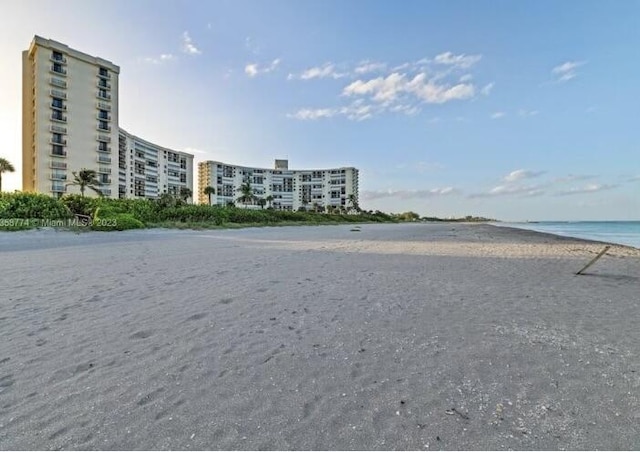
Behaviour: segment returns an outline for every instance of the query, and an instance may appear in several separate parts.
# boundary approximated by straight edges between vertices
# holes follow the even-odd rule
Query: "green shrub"
[[[79,195],[75,194],[68,194],[59,199],[73,214],[92,216],[99,202],[99,198],[83,197]]]
[[[72,215],[71,211],[59,200],[47,195],[31,193],[15,192],[17,193],[0,193],[0,218],[41,219],[57,220],[70,218]]]
[[[91,228],[98,231],[119,231],[133,229],[140,229],[145,227],[143,223],[130,214],[117,213],[106,217],[98,217],[94,219]]]

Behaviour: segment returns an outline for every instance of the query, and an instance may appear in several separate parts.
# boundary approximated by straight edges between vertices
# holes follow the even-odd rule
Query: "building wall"
[[[276,169],[269,169],[238,166],[215,161],[200,162],[198,166],[199,187],[198,202],[202,204],[208,204],[208,196],[204,194],[204,188],[208,186],[214,187],[216,193],[211,196],[211,204],[224,205],[230,202],[237,202],[237,198],[241,196],[240,186],[247,181],[251,184],[254,194],[261,199],[273,195],[273,208],[281,210],[298,210],[301,206],[310,209],[316,204],[321,207],[332,206],[351,206],[350,198],[352,194],[358,203],[358,169],[351,167],[324,169],[291,170],[279,159]],[[254,204],[246,207],[258,207]]]
[[[118,156],[119,161],[118,178],[118,196],[122,198],[141,198],[154,199],[165,193],[179,195],[181,187],[187,188],[193,192],[193,155],[156,145],[120,129]]]
[[[110,196],[117,192],[117,184],[112,175],[117,173],[117,160],[114,156],[114,146],[118,138],[118,81],[119,67],[108,61],[76,51],[63,44],[36,36],[27,52],[23,56],[23,186],[23,190],[57,195],[64,193],[80,193],[76,186],[64,186],[73,179],[72,172],[84,169],[92,169],[98,172],[103,194]],[[99,119],[101,112],[105,117]]]

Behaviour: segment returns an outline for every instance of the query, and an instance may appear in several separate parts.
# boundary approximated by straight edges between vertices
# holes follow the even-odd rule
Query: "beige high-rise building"
[[[73,179],[72,172],[87,169],[96,170],[101,184],[100,189],[105,196],[117,195],[118,185],[113,175],[117,175],[118,117],[118,76],[121,68],[107,60],[89,55],[70,48],[65,44],[35,36],[29,49],[23,53],[23,191],[38,192],[58,196],[66,192],[77,193],[79,188],[65,185]]]
[[[193,190],[193,155],[155,145],[119,128],[118,115],[119,98],[118,89],[120,67],[108,61],[70,48],[65,44],[35,36],[28,51],[23,52],[23,191],[59,196],[65,193],[79,193],[78,187],[69,184],[73,179],[72,173],[85,169],[96,170],[100,184],[100,190],[104,196],[115,198],[156,198],[165,193],[179,195],[182,187]],[[86,195],[94,194],[88,189]]]

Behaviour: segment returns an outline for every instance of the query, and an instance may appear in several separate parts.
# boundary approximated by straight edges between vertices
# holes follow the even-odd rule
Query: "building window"
[[[58,144],[65,144],[64,141],[63,135],[59,133],[53,133],[52,136],[52,142]]]
[[[54,144],[52,147],[51,153],[54,155],[59,156],[66,156],[66,152],[64,151],[64,147],[60,145]]]
[[[100,67],[99,70],[99,75],[102,76],[106,77],[110,74],[108,74],[108,70],[106,68]]]
[[[52,67],[52,71],[61,74],[66,74],[66,72],[60,63],[56,62],[54,62]]]
[[[101,130],[105,131],[109,131],[109,127],[107,122],[105,121],[100,120],[99,123],[98,128]]]
[[[52,51],[52,58],[53,60],[63,62],[64,60],[64,58],[61,52],[56,51]]]
[[[63,99],[59,98],[53,98],[52,101],[52,107],[62,109],[64,108]]]
[[[108,112],[109,111],[103,110],[99,110],[99,118],[102,119],[107,120],[109,119]]]

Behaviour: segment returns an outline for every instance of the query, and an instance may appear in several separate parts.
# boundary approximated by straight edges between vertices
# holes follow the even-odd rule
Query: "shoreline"
[[[363,224],[360,232],[351,232],[352,224],[335,227],[284,227],[193,231],[145,230],[89,234],[44,230],[0,234],[0,270],[9,294],[0,301],[0,450],[82,449],[153,450],[370,450],[635,449],[640,401],[633,389],[640,387],[640,338],[637,333],[637,289],[640,282],[640,251],[619,247],[582,276],[573,275],[602,245],[597,243],[486,224]]]

